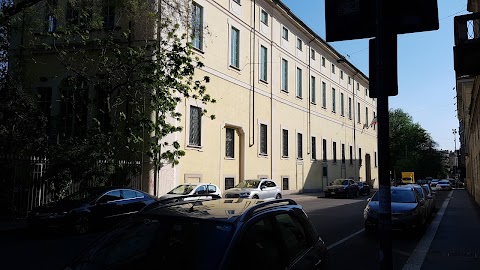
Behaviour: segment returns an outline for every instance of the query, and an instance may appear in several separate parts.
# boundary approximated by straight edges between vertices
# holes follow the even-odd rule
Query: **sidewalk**
[[[314,199],[320,197],[324,197],[324,193],[323,191],[321,192],[303,193],[298,193],[286,194],[282,197],[285,198],[292,199],[298,202],[298,201]]]
[[[431,270],[444,269],[467,270],[476,270],[480,269],[480,208],[466,190],[457,189],[452,191],[451,196],[447,198],[435,217],[431,225],[418,244],[415,250],[403,268],[403,270]]]

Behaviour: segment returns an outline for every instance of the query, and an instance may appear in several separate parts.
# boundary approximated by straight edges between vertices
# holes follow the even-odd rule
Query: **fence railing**
[[[53,189],[52,183],[48,181],[45,176],[49,167],[48,159],[44,157],[30,157],[0,156],[0,216],[25,216],[34,208],[48,203],[55,200],[57,195]],[[142,180],[140,174],[128,169],[121,174],[115,174],[103,184],[109,186],[124,186],[142,190]],[[76,182],[68,183],[65,190],[65,196],[86,187],[91,187],[99,185],[95,178],[88,181]],[[120,167],[137,166],[137,168],[141,165],[139,161],[122,161],[116,161],[116,165]],[[97,161],[98,166],[103,166],[107,164],[105,161]]]

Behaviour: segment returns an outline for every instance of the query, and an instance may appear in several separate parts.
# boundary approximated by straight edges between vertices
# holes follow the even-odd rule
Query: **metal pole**
[[[376,81],[378,120],[378,142],[379,164],[379,222],[380,256],[379,267],[383,270],[389,270],[393,268],[392,259],[391,219],[391,192],[389,178],[389,126],[388,83],[385,78],[393,78],[386,72],[393,72],[385,67],[386,56],[392,53],[397,53],[391,51],[392,45],[397,43],[397,37],[390,21],[392,16],[385,14],[386,9],[386,5],[383,0],[376,0],[376,48],[375,55]]]

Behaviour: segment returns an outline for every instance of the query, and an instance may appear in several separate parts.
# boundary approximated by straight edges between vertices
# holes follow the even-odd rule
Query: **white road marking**
[[[355,236],[365,231],[364,227],[363,229],[360,230],[352,234],[351,235],[344,238],[328,246],[327,249],[329,250],[337,246],[338,245],[339,245]]]
[[[453,191],[450,191],[447,197],[443,203],[440,210],[437,213],[435,217],[427,231],[419,242],[409,258],[401,270],[420,270],[434,237],[435,237],[437,231],[440,223],[443,217],[452,195]]]

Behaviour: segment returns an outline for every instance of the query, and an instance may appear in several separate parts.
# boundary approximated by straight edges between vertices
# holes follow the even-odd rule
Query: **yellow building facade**
[[[192,99],[183,99],[177,109],[182,115],[181,123],[183,131],[166,136],[165,141],[179,141],[186,154],[175,167],[166,164],[160,170],[154,186],[151,170],[144,174],[145,189],[157,195],[162,195],[181,183],[194,182],[215,183],[224,191],[244,179],[259,178],[270,178],[283,188],[284,193],[320,191],[336,178],[350,178],[368,182],[373,188],[378,188],[376,109],[376,100],[368,97],[368,78],[296,16],[281,1],[263,0],[197,0],[192,2],[193,20],[196,30],[191,41],[197,55],[205,66],[195,71],[198,78],[210,76],[206,91],[218,102],[206,105]],[[26,82],[47,103],[52,104],[45,113],[54,118],[61,114],[58,103],[64,78],[75,75],[71,73],[59,74],[60,66],[49,53],[37,53],[36,63],[29,63]],[[111,15],[111,21],[119,23],[121,27],[128,27],[121,19],[119,14]],[[204,108],[217,117],[213,120],[201,114]],[[52,25],[48,24],[38,32],[51,31]],[[49,140],[58,135],[58,130],[53,130]],[[63,18],[56,18],[55,23],[62,23]],[[19,45],[20,40],[18,36],[13,43]],[[86,127],[93,119],[87,118]],[[81,129],[67,131],[73,134]],[[54,22],[47,15],[48,23]]]
[[[203,108],[201,104],[186,99],[179,109],[183,116],[184,130],[178,137],[186,152],[186,156],[182,157],[178,166],[162,168],[159,193],[168,191],[169,187],[161,183],[209,182],[217,184],[224,190],[235,185],[243,179],[256,178],[272,178],[286,193],[319,191],[336,178],[353,178],[368,182],[374,187],[378,187],[376,112],[376,100],[368,97],[368,78],[345,59],[297,17],[283,4],[277,1],[197,0],[194,4],[194,21],[199,21],[204,31],[194,38],[192,44],[205,67],[197,71],[197,76],[210,76],[211,80],[207,85],[207,91],[217,100],[217,104],[208,104],[208,113],[216,116],[215,120],[199,117],[198,110]]]

